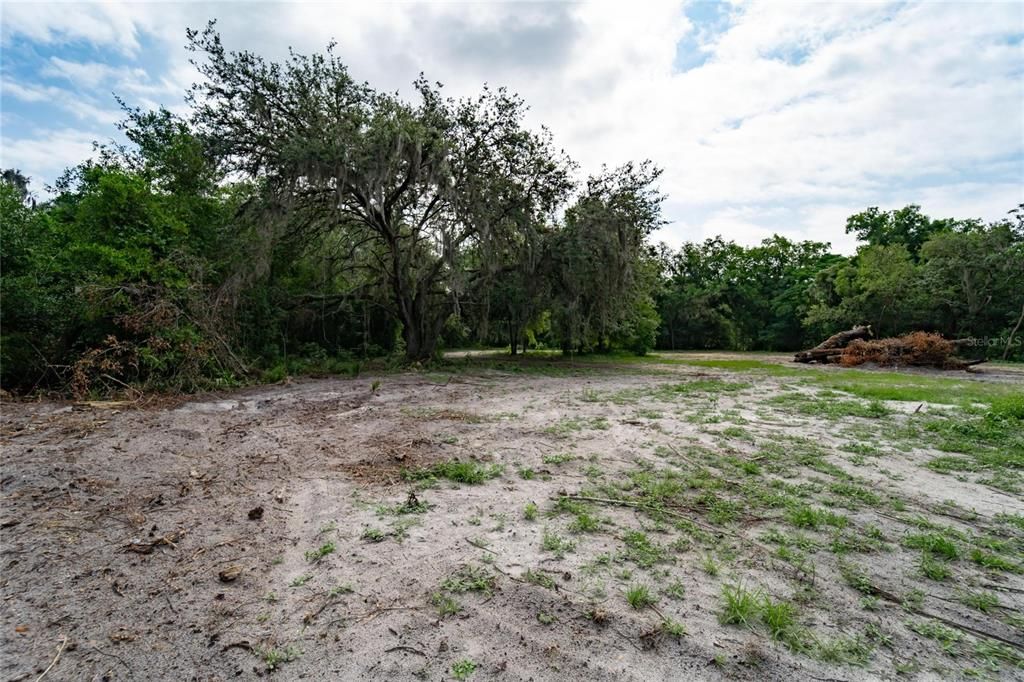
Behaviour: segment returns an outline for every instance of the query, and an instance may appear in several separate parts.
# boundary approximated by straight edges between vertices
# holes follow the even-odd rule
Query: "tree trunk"
[[[510,348],[511,355],[516,357],[517,353],[518,335],[514,327],[513,323],[510,318],[507,325],[508,327]]]
[[[1008,357],[1014,337],[1024,321],[1024,306],[1022,306],[1021,314],[1014,327],[1009,334],[1006,347],[1002,355],[1002,360],[1006,360]]]
[[[418,294],[414,297],[399,297],[398,304],[400,315],[400,319],[403,325],[403,336],[406,346],[406,359],[411,362],[429,361],[433,356],[436,347],[439,330],[438,326],[430,319],[424,295]]]
[[[844,349],[852,340],[872,337],[871,325],[856,327],[833,335],[813,348],[808,350],[795,353],[794,362],[808,363],[822,360],[840,353],[829,352]]]

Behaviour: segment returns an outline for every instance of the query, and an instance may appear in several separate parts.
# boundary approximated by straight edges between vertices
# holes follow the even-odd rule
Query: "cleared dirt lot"
[[[1012,370],[952,380],[807,369],[720,356],[679,354],[641,363],[507,363],[494,368],[469,363],[452,371],[304,380],[142,410],[46,402],[2,405],[2,680],[34,680],[56,659],[47,679],[325,679],[624,680],[739,679],[1021,678],[1024,519],[1019,436],[987,406],[1024,390]],[[901,400],[875,399],[893,385]]]

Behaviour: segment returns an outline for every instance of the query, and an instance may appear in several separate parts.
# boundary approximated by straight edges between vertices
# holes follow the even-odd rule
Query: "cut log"
[[[845,349],[841,348],[833,348],[829,349],[813,349],[805,351],[801,351],[798,355],[808,358],[805,360],[797,360],[800,361],[823,361],[827,358],[841,355]]]
[[[840,348],[844,348],[852,341],[856,339],[869,338],[873,336],[870,325],[864,325],[855,327],[849,330],[838,332],[810,350],[818,350]]]
[[[978,359],[966,361],[955,358],[951,358],[949,362],[946,364],[945,369],[956,370],[963,370],[969,372],[973,372],[972,367],[987,362],[987,359]]]
[[[840,353],[851,342],[857,339],[871,338],[872,334],[870,325],[864,325],[834,334],[814,348],[796,353],[793,361],[802,363],[819,362],[828,362],[827,358]],[[828,353],[824,351],[838,351],[838,353]]]

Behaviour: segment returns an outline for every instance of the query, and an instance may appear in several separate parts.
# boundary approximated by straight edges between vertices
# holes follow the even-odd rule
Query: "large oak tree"
[[[189,31],[189,47],[201,58],[194,60],[205,79],[191,91],[194,124],[229,170],[264,184],[264,209],[286,228],[286,236],[297,239],[330,232],[340,233],[349,262],[389,288],[393,314],[401,321],[407,357],[416,361],[432,356],[442,326],[461,293],[472,289],[479,279],[494,274],[490,258],[548,219],[571,189],[568,159],[555,148],[547,131],[533,132],[524,127],[524,101],[504,90],[485,89],[477,98],[457,100],[442,97],[440,84],[432,85],[422,77],[414,83],[419,100],[410,104],[396,94],[379,92],[355,81],[329,45],[326,54],[307,56],[293,53],[284,62],[270,62],[250,52],[227,52],[212,24],[203,31]]]

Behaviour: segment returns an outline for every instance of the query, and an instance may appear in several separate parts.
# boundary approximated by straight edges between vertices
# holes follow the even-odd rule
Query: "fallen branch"
[[[849,345],[851,341],[859,339],[870,338],[872,334],[870,325],[856,326],[849,330],[838,332],[813,348],[808,350],[796,353],[793,361],[805,363],[819,361],[832,355],[841,354],[842,349]],[[840,353],[830,352],[836,350]]]
[[[37,677],[35,682],[38,682],[43,679],[46,675],[56,664],[60,658],[61,654],[68,642],[68,637],[64,636],[63,640],[60,645],[56,653],[56,655],[47,668]]]
[[[471,545],[477,548],[490,553],[497,555],[498,553],[490,549],[477,541],[470,538],[466,538],[466,541]]]
[[[915,614],[936,620],[946,625],[974,635],[984,637],[998,641],[1019,650],[1024,651],[1024,644],[1003,637],[999,635],[982,630],[973,627],[918,608],[908,609]],[[906,606],[905,601],[896,595],[871,584],[870,588],[872,593],[892,603]]]
[[[385,653],[390,653],[396,651],[407,651],[424,657],[429,659],[430,657],[425,653],[419,650],[409,646],[402,645],[398,645],[385,650],[384,654]]]
[[[653,512],[665,514],[686,520],[698,526],[703,528],[709,532],[730,535],[734,537],[740,537],[735,534],[720,528],[714,527],[694,519],[689,515],[670,509],[627,500],[621,500],[606,498],[600,498],[578,495],[563,494],[560,497],[578,501],[583,501],[629,507],[642,509]]]

